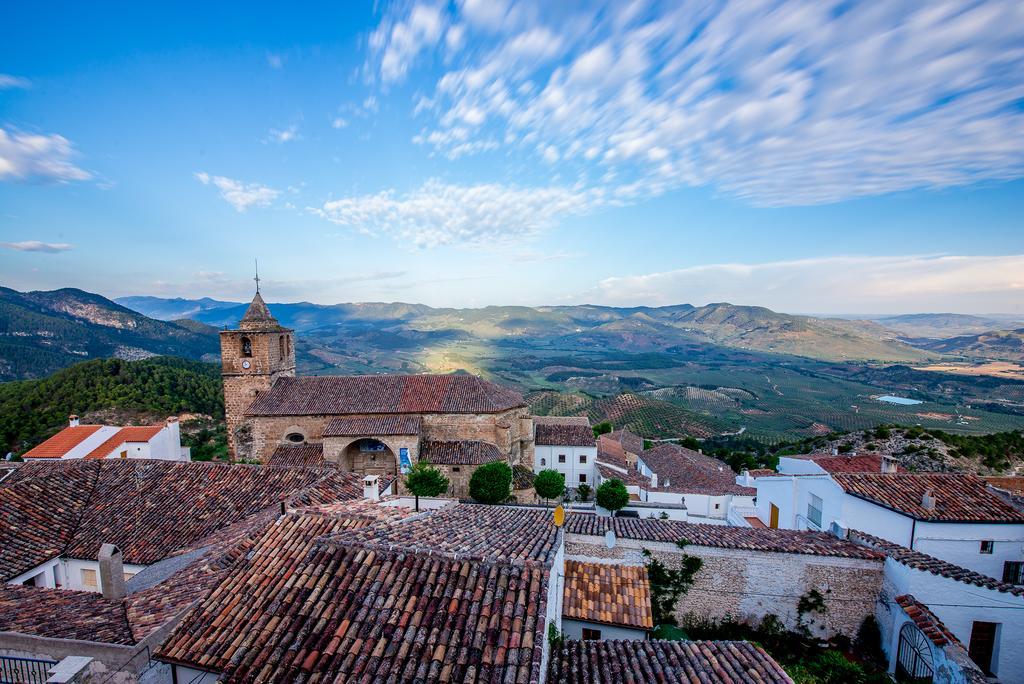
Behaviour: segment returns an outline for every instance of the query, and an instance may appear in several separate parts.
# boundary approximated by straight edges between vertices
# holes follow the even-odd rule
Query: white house
[[[725,522],[735,507],[753,513],[755,489],[736,484],[734,473],[727,464],[698,452],[670,443],[665,443],[653,448],[645,450],[638,456],[636,471],[649,481],[641,488],[640,499],[645,502],[667,504],[685,504],[688,519],[692,522]]]
[[[654,626],[649,579],[646,566],[572,560],[564,560],[565,582],[562,609],[562,633],[566,638],[581,640],[643,640]]]
[[[151,459],[174,461],[188,461],[190,449],[180,444],[180,427],[177,417],[169,417],[164,425],[122,427],[99,425],[81,425],[77,416],[71,415],[69,421],[69,426],[22,455],[26,460],[45,459],[49,460],[106,459],[110,458]]]
[[[543,470],[552,469],[562,473],[567,487],[575,488],[584,483],[591,488],[596,487],[597,444],[589,420],[585,417],[539,417],[534,417],[535,435],[534,471],[538,473]]]
[[[826,530],[834,523],[845,529],[856,529],[998,579],[1020,584],[1024,554],[1024,515],[974,475],[955,473],[843,472],[833,465],[833,471],[794,473],[757,477],[753,481],[757,491],[757,516],[771,528]],[[815,466],[815,461],[803,461],[801,468],[808,470]],[[788,466],[780,461],[780,470]]]
[[[1019,647],[1024,641],[1024,587],[996,580],[963,567],[856,530],[849,530],[848,539],[886,554],[883,585],[875,613],[882,635],[882,645],[890,659],[890,671],[911,671],[911,665],[918,662],[921,681],[950,682],[975,682],[979,680],[970,663],[964,663],[962,649],[966,648],[970,660],[987,675],[996,676],[1001,682],[1024,682],[1024,651]],[[923,642],[916,630],[905,627],[909,620],[928,640]],[[932,616],[920,614],[923,607]],[[949,643],[952,636],[959,644]]]

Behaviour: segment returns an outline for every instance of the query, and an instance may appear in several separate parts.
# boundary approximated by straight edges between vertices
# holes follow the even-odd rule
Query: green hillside
[[[0,451],[20,453],[46,438],[65,425],[69,414],[80,414],[107,409],[156,412],[165,415],[187,411],[222,417],[224,412],[219,368],[211,364],[171,357],[160,357],[137,361],[106,359],[83,362],[60,371],[45,379],[0,383]]]

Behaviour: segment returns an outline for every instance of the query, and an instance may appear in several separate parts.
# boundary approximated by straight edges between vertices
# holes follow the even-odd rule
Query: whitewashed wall
[[[597,486],[596,471],[597,447],[561,446],[535,445],[534,471],[538,473],[542,470],[553,469],[565,475],[566,486],[574,488],[581,484],[580,475],[586,475],[585,483],[592,488]],[[558,455],[565,455],[566,463],[558,463]],[[587,459],[585,465],[579,462],[581,455]]]

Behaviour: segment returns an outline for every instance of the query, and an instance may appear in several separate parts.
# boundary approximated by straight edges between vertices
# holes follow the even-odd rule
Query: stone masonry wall
[[[656,559],[672,567],[677,567],[682,553],[702,557],[703,564],[692,587],[677,603],[677,617],[681,622],[689,615],[719,620],[728,616],[755,624],[768,614],[775,614],[789,630],[798,626],[797,604],[801,596],[815,588],[825,597],[826,613],[806,616],[812,631],[822,637],[842,634],[853,638],[866,616],[873,615],[883,578],[883,561],[837,557],[727,549],[690,545],[682,552],[674,544],[618,539],[613,549],[608,549],[601,538],[566,534],[566,558],[589,559],[633,565],[646,564],[641,549],[648,549]]]
[[[290,342],[291,332],[224,331],[220,332],[222,375],[224,383],[225,419],[228,437],[228,447],[232,458],[253,460],[261,458],[257,443],[239,439],[239,429],[245,420],[244,412],[260,392],[267,391],[279,377],[295,376],[295,365],[294,350]],[[251,341],[252,357],[242,356],[242,340],[245,336]],[[281,354],[281,338],[285,339],[285,355]],[[248,360],[251,368],[246,369],[241,365]]]

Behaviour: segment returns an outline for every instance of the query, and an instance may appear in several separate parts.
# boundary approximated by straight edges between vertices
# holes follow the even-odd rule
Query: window
[[[579,458],[579,463],[582,464],[586,464],[587,462],[587,456],[585,455],[580,455]]]
[[[460,472],[461,470],[460,466],[453,466],[452,469],[453,472]]]
[[[293,443],[301,443],[305,441],[305,437],[301,433],[293,432],[286,435],[286,440]]]
[[[545,458],[541,458],[540,460],[540,464],[541,466],[545,466],[546,464],[546,460]]]
[[[993,554],[994,543],[992,540],[984,540],[980,542],[980,554]]]
[[[93,569],[81,569],[81,580],[82,584],[85,588],[94,590],[97,589],[97,571]]]
[[[283,359],[286,355],[285,340],[285,336],[279,336],[279,356]]]
[[[582,640],[601,640],[601,630],[586,628],[582,628]]]
[[[290,356],[292,352],[292,343],[290,335],[289,335],[287,336],[286,337],[286,353]]]
[[[721,504],[719,503],[715,503],[714,508],[716,510],[720,510],[721,506]]]
[[[566,463],[566,455],[562,454],[561,453],[558,457],[558,463],[562,464]]]
[[[241,350],[242,356],[247,357],[252,357],[252,345],[251,340],[247,337],[241,337]]]
[[[125,449],[125,451],[121,451],[119,455],[119,458],[123,459],[127,459],[128,457],[128,453]]]
[[[1004,561],[1003,578],[1003,582],[1016,585],[1024,585],[1024,561]]]
[[[993,675],[993,657],[998,639],[999,623],[995,623],[979,621],[974,621],[968,648],[970,657],[982,670],[986,675]]]
[[[584,483],[587,481],[587,475],[584,473],[580,473],[579,476],[579,482]]]
[[[814,494],[810,494],[810,500],[808,504],[808,519],[820,529],[822,525],[822,499]]]

